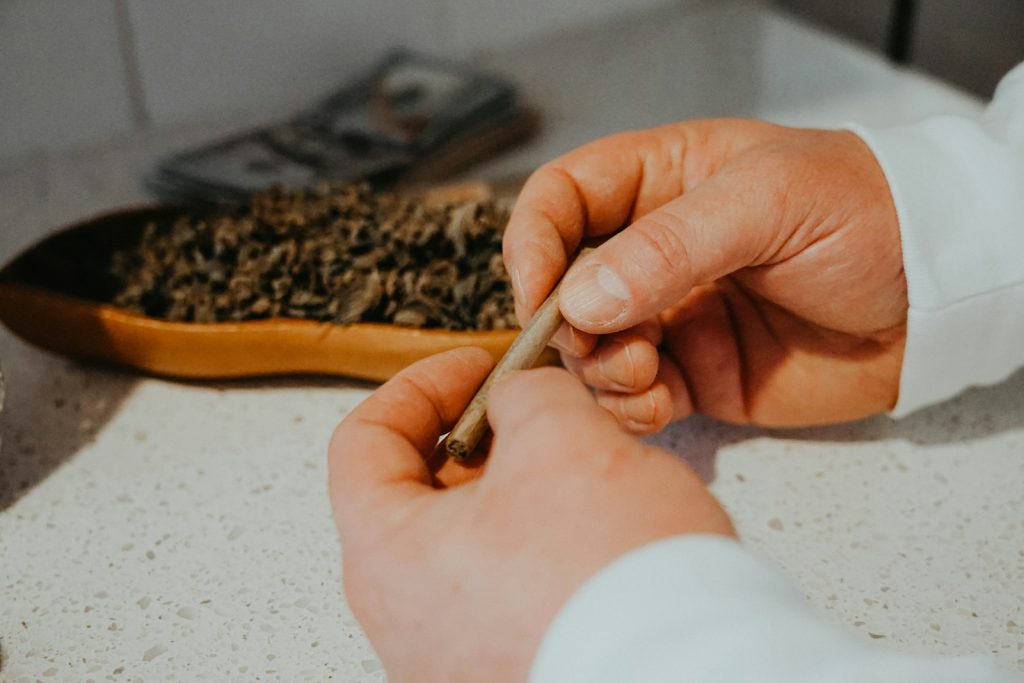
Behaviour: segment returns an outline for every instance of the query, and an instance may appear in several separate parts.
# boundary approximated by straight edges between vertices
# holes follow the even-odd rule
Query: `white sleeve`
[[[907,126],[879,129],[850,126],[871,148],[887,177],[899,219],[909,302],[907,341],[898,402],[893,413],[899,417],[926,405],[949,398],[969,386],[998,383],[1024,363],[1024,63],[1005,76],[986,112],[977,120],[955,117],[935,117]]]
[[[546,634],[533,665],[531,683],[679,683],[738,683],[748,681],[763,683],[968,683],[1021,683],[1019,678],[981,657],[945,658],[913,655],[880,649],[815,614],[784,576],[728,538],[708,536],[683,536],[657,542],[625,555],[591,578],[563,607]]]
[[[617,683],[621,681],[719,683],[756,680],[765,683],[852,683],[866,680],[897,683],[1005,682],[1022,680],[981,657],[942,658],[893,652],[876,647],[818,616],[784,577],[728,539],[689,535],[665,540],[627,554],[591,578],[564,606],[544,637],[530,676],[533,683]],[[908,335],[896,415],[951,397],[970,385],[996,383],[1024,364],[1024,68],[1022,64],[1005,77],[986,113],[978,120],[940,116],[907,126],[885,129],[852,128],[872,149],[887,177],[898,214],[909,300]]]

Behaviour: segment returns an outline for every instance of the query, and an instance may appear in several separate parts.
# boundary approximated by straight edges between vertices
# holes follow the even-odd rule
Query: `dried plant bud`
[[[272,189],[253,196],[247,205],[224,209],[212,215],[182,217],[172,222],[147,226],[138,245],[112,255],[111,271],[123,284],[113,303],[147,315],[175,321],[218,322],[286,316],[338,323],[373,322],[448,329],[505,329],[515,326],[511,290],[501,257],[501,235],[511,207],[507,202],[471,202],[438,207],[388,193],[375,193],[365,184],[335,186],[323,185],[311,190]]]

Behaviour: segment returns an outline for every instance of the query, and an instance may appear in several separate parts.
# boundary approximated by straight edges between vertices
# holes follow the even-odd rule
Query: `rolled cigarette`
[[[560,281],[552,292],[521,331],[478,390],[462,415],[445,440],[444,452],[457,460],[464,460],[469,457],[488,430],[487,403],[491,387],[503,376],[514,371],[532,368],[563,321],[559,306]],[[580,251],[577,260],[592,249],[587,248]]]

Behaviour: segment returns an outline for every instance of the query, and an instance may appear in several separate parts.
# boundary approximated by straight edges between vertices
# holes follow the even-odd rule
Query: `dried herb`
[[[373,191],[365,184],[298,190],[273,189],[254,195],[247,204],[205,215],[187,215],[171,222],[149,224],[137,245],[114,253],[110,271],[121,284],[113,303],[145,315],[173,321],[212,322],[254,320],[281,317],[310,319],[337,323],[380,322],[414,327],[459,330],[507,329],[515,326],[510,283],[501,258],[501,235],[510,210],[506,202],[492,201],[442,205],[429,204],[415,198]]]

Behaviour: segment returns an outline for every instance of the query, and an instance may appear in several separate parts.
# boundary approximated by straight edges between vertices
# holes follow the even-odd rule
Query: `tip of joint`
[[[446,451],[449,455],[457,460],[464,460],[469,454],[466,447],[462,442],[453,440],[454,441],[448,441],[445,446]]]

